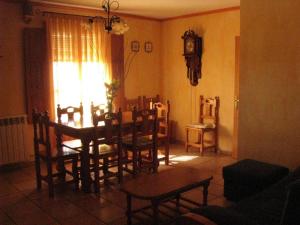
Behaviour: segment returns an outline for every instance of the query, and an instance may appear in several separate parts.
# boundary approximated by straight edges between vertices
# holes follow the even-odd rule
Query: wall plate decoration
[[[131,51],[134,52],[139,52],[140,46],[139,42],[137,41],[132,41],[131,44]]]
[[[144,48],[145,52],[150,53],[153,51],[153,47],[152,42],[148,41],[146,43],[145,41]]]

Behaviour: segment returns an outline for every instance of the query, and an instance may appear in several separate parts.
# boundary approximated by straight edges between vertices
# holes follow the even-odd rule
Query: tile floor
[[[74,192],[69,188],[63,191],[56,192],[54,200],[48,198],[47,186],[43,186],[42,192],[36,190],[34,165],[30,165],[25,167],[8,172],[0,172],[0,225],[106,225],[119,225],[126,224],[125,209],[126,211],[126,196],[118,190],[118,185],[103,187],[100,195],[82,193],[82,192]],[[168,166],[160,165],[159,170],[169,169],[173,167],[184,166],[189,166],[199,169],[199,172],[205,173],[214,176],[209,188],[208,204],[227,206],[232,204],[223,197],[223,190],[222,167],[236,161],[230,157],[221,153],[217,154],[210,152],[206,152],[202,157],[196,150],[191,149],[189,153],[186,153],[182,145],[171,145],[171,159],[172,165]],[[195,200],[202,201],[202,193],[197,190],[193,190],[184,194],[185,197]],[[145,206],[147,202],[138,200],[134,200],[133,205],[134,208]]]

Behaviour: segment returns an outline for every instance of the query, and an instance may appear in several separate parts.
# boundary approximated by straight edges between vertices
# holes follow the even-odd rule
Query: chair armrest
[[[289,190],[290,191],[291,191],[295,192],[300,191],[300,179],[298,179],[290,183],[287,187]]]

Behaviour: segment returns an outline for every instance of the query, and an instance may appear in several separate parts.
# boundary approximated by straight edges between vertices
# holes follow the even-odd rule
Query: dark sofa
[[[261,192],[251,197],[242,200],[233,206],[226,208],[218,206],[211,206],[195,209],[192,213],[203,216],[218,225],[300,225],[300,167],[285,177],[275,184]],[[204,223],[197,222],[189,217],[183,216],[179,224],[189,225],[204,224]]]

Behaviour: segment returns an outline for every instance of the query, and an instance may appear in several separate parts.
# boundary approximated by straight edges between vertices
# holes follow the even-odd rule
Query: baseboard
[[[225,150],[221,149],[218,149],[218,153],[223,154],[221,155],[232,156],[232,151]],[[185,141],[173,139],[173,140],[169,142],[172,144],[177,144],[185,146]]]

